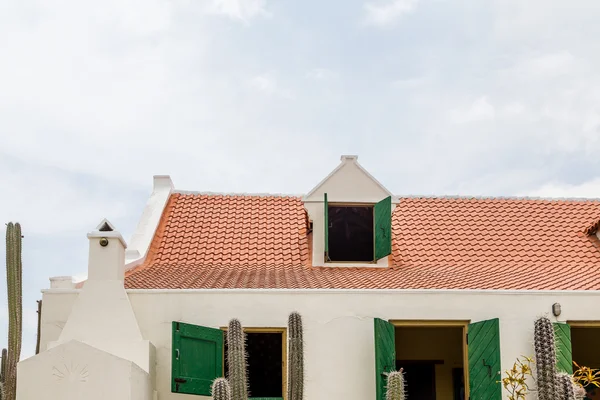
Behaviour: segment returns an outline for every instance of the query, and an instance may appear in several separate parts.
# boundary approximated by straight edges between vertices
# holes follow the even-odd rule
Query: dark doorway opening
[[[435,362],[430,362],[408,361],[397,360],[396,365],[397,370],[403,368],[405,376],[407,398],[423,400],[436,400]]]
[[[330,261],[336,261],[347,262],[358,261],[362,262],[374,260],[373,206],[328,206],[328,243],[329,251],[328,253]]]
[[[276,332],[246,332],[247,374],[250,398],[283,398],[283,337],[282,333]],[[229,364],[227,358],[227,342],[225,339],[225,376],[228,376],[229,368]]]

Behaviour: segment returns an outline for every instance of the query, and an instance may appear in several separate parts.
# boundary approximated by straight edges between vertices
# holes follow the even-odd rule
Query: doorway
[[[568,323],[571,329],[571,342],[572,360],[581,366],[585,366],[594,369],[600,369],[600,349],[596,344],[600,342],[600,322],[595,321],[583,322],[575,322],[569,321]]]
[[[395,327],[396,369],[404,368],[408,398],[423,400],[464,400],[468,398],[466,368],[466,345],[465,340],[468,323],[460,321],[437,322],[431,321],[391,321]]]

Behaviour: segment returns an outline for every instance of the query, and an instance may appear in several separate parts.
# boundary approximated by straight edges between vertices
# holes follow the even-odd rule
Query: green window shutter
[[[468,360],[469,376],[470,400],[501,400],[502,396],[500,383],[501,377],[500,350],[499,323],[499,319],[490,319],[492,320],[483,321],[470,324],[468,328]]]
[[[218,329],[192,325],[179,322],[172,322],[172,392],[190,394],[210,396],[211,384],[215,378],[222,376],[223,362],[223,332]]]
[[[555,344],[557,356],[557,369],[561,372],[565,372],[571,374],[573,373],[572,353],[571,338],[571,330],[569,325],[565,323],[554,323],[555,339]]]
[[[376,390],[376,400],[385,400],[385,395],[387,380],[385,373],[387,373],[395,370],[396,359],[395,350],[395,329],[393,325],[387,321],[375,317],[374,322],[375,354]]]
[[[325,259],[326,263],[329,259],[328,254],[328,228],[329,224],[328,213],[328,202],[327,193],[325,193],[324,196],[324,245]]]
[[[378,260],[391,254],[391,196],[388,197],[374,205],[374,209],[375,251],[375,259]]]

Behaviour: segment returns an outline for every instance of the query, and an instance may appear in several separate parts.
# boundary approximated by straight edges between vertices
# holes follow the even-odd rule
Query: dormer
[[[312,266],[349,267],[387,267],[391,248],[391,214],[397,202],[391,193],[359,164],[355,155],[343,155],[340,164],[331,173],[303,198],[304,204],[312,224]]]

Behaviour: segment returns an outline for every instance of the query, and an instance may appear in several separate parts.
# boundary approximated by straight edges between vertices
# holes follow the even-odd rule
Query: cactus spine
[[[226,378],[218,378],[213,381],[211,390],[212,400],[231,400],[231,391],[229,383]]]
[[[6,400],[16,400],[16,367],[20,357],[22,332],[22,273],[21,250],[21,227],[19,223],[13,224],[12,222],[7,224],[6,241],[6,262],[7,284],[8,308],[9,321],[8,336],[8,351],[6,367],[3,375],[5,395]]]
[[[302,318],[300,314],[296,312],[292,312],[289,316],[288,321],[289,342],[288,359],[288,393],[287,400],[303,400],[304,372],[303,336]]]
[[[245,336],[239,319],[232,319],[229,323],[227,334],[229,375],[229,382],[231,386],[231,392],[232,400],[248,400],[247,386],[246,365]]]
[[[387,377],[386,396],[386,400],[404,400],[406,399],[404,375],[402,369],[399,371],[394,371],[389,373]]]

